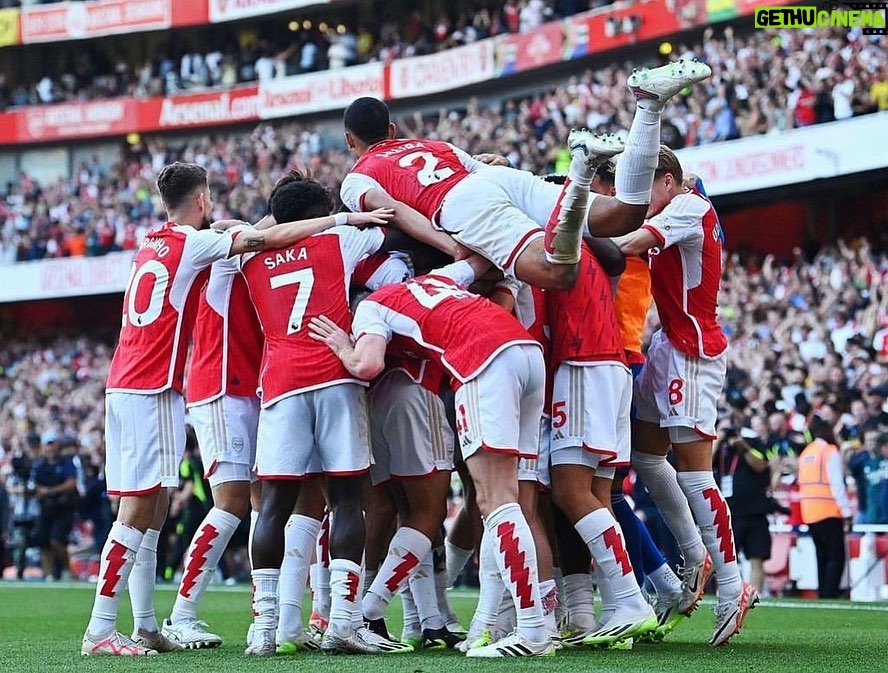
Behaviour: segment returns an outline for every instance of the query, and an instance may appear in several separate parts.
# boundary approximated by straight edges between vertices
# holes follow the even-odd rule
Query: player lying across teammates
[[[562,647],[623,647],[638,637],[661,639],[696,608],[713,571],[719,592],[712,646],[730,641],[759,597],[739,576],[729,512],[709,469],[716,403],[725,372],[725,340],[715,320],[722,243],[717,217],[706,197],[684,187],[681,165],[659,142],[660,111],[672,94],[710,75],[703,63],[682,61],[631,75],[628,84],[639,102],[627,141],[573,130],[568,140],[572,161],[563,185],[544,181],[489,155],[474,158],[442,141],[396,139],[386,106],[372,97],[357,99],[345,111],[346,140],[360,158],[342,185],[342,200],[353,212],[332,214],[333,200],[320,184],[295,172],[280,181],[269,198],[269,217],[253,227],[233,222],[208,223],[212,205],[203,168],[177,163],[162,169],[157,185],[171,221],[147,237],[136,256],[124,299],[124,320],[107,387],[108,485],[122,503],[102,555],[95,601],[80,652],[129,656],[217,646],[223,641],[198,617],[198,604],[238,521],[252,507],[253,616],[246,654],[264,656],[315,648],[334,653],[398,653],[420,648],[457,647],[471,657],[545,656]],[[215,503],[191,543],[172,614],[159,625],[153,607],[157,538],[182,453],[186,399],[206,462]],[[626,504],[610,495],[616,474],[631,462],[646,483],[681,547],[686,566],[674,574]],[[445,590],[476,550],[482,591],[468,633],[449,609]],[[455,460],[470,496],[447,545],[441,536],[446,494]],[[651,291],[663,321],[633,388],[629,364],[636,364]],[[128,584],[135,622],[132,639],[116,631],[119,594]],[[393,595],[402,594],[405,627],[399,640],[389,635],[383,618]],[[309,573],[314,594],[309,631],[302,625],[301,602]],[[182,394],[188,336],[194,339],[186,398]],[[641,592],[646,576],[655,591],[651,605]],[[630,405],[637,410],[630,457]],[[351,310],[357,287],[370,292]],[[650,251],[650,274],[637,260]],[[614,176],[611,156],[623,153]],[[676,468],[664,459],[671,447]],[[594,586],[602,604],[596,615]]]

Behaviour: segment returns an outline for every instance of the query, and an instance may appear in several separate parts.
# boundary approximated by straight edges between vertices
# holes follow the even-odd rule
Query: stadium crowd
[[[77,166],[70,179],[43,186],[24,173],[19,181],[6,185],[0,207],[0,264],[64,256],[99,255],[114,250],[133,249],[154,223],[160,207],[151,189],[155,174],[165,162],[180,159],[207,165],[214,177],[213,189],[221,196],[218,215],[254,221],[264,213],[265,194],[290,165],[309,167],[334,193],[353,160],[337,140],[332,142],[310,123],[289,123],[259,125],[248,133],[227,131],[186,141],[154,138],[142,142],[110,169],[93,160]],[[672,102],[664,112],[662,142],[674,148],[719,141],[845,118],[888,109],[888,71],[882,59],[888,39],[870,40],[850,32],[825,29],[814,31],[759,31],[740,38],[728,27],[718,39],[708,33],[704,45],[674,47],[678,56],[700,55],[714,66],[713,79]],[[507,156],[514,166],[539,173],[565,171],[570,158],[562,142],[569,128],[583,126],[599,131],[622,131],[629,126],[630,94],[622,83],[633,64],[590,70],[560,85],[531,96],[504,100],[499,107],[485,106],[471,99],[465,109],[442,110],[439,115],[408,115],[398,121],[402,133],[446,140],[473,153],[493,151]]]
[[[528,0],[496,2],[455,3],[436,16],[418,9],[391,18],[375,9],[353,5],[337,12],[334,4],[323,21],[292,21],[284,32],[278,20],[214,26],[214,41],[219,47],[210,51],[202,38],[180,33],[168,43],[162,43],[145,62],[133,62],[103,41],[87,44],[35,81],[6,81],[0,76],[0,107],[79,101],[129,95],[140,97],[231,86],[302,73],[321,71],[376,61],[389,62],[396,59],[424,55],[470,43],[499,34],[525,32],[546,22],[585,10],[589,5],[574,1]]]

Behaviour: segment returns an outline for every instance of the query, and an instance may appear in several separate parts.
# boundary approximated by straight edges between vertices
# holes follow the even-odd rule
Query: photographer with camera
[[[742,552],[750,563],[751,568],[749,581],[762,593],[764,583],[764,561],[770,558],[771,548],[768,514],[774,512],[778,506],[770,495],[771,465],[779,458],[776,447],[767,445],[768,426],[762,417],[754,416],[751,420],[751,428],[739,428],[726,424],[721,430],[721,438],[714,454],[714,470],[731,512],[737,550]]]
[[[23,441],[17,445],[13,445],[12,455],[9,465],[9,471],[6,477],[6,486],[12,518],[12,552],[16,569],[16,575],[19,580],[24,579],[24,572],[27,562],[27,549],[35,545],[34,534],[37,519],[40,511],[34,484],[32,480],[33,454],[39,443],[39,437],[30,436],[26,445]]]
[[[72,530],[77,501],[77,469],[73,458],[68,455],[61,455],[58,435],[53,431],[45,432],[41,440],[44,455],[33,464],[33,479],[36,495],[40,505],[40,514],[37,520],[36,538],[41,550],[41,563],[45,580],[53,577],[56,581],[69,572],[68,540]]]

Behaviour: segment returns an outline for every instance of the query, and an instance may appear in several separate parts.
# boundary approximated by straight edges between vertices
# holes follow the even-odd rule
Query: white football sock
[[[240,523],[239,517],[213,506],[200,525],[186,553],[183,565],[183,573],[170,618],[170,622],[177,623],[184,620],[197,620],[197,608],[204,593],[232,536]]]
[[[148,529],[143,535],[129,579],[128,585],[134,620],[134,628],[152,632],[158,631],[154,605],[154,595],[156,580],[157,558],[156,553],[159,535],[159,531],[155,529]]]
[[[445,623],[438,606],[433,563],[433,553],[430,549],[422,559],[419,565],[409,576],[409,586],[414,599],[423,629],[439,629],[444,627]]]
[[[665,522],[674,536],[684,558],[685,563],[690,565],[701,562],[705,556],[706,549],[699,533],[685,493],[679,485],[675,469],[667,461],[665,457],[633,451],[631,460],[632,466],[642,479]]]
[[[660,110],[645,109],[639,106],[636,110],[615,175],[616,197],[621,202],[632,205],[645,205],[650,203],[654,175],[658,162],[660,143]]]
[[[385,610],[394,594],[400,589],[431,550],[431,541],[425,535],[414,529],[401,526],[395,533],[390,544],[386,557],[364,599],[362,605],[364,617],[371,620],[378,619],[384,616]]]
[[[514,502],[502,505],[494,510],[485,520],[485,530],[493,535],[494,555],[504,583],[510,592],[515,608],[518,633],[534,642],[542,642],[549,637],[543,618],[543,611],[539,589],[536,553],[532,534],[518,503]]]
[[[253,622],[256,630],[265,631],[275,631],[278,621],[278,588],[280,573],[279,569],[266,569],[256,569],[252,570],[253,592],[252,602],[253,608]]]
[[[96,592],[90,620],[87,631],[94,636],[102,635],[115,627],[121,591],[127,585],[143,535],[141,531],[119,522],[114,522],[102,551]]]
[[[353,626],[355,613],[358,612],[361,576],[361,567],[356,563],[347,559],[332,559],[330,563],[330,572],[329,587],[331,599],[329,617],[329,628],[335,628],[339,633],[347,632]]]
[[[589,549],[602,582],[607,582],[612,589],[614,598],[621,606],[631,610],[644,610],[648,607],[638,586],[625,544],[621,529],[609,510],[601,508],[587,514],[575,524],[575,528]]]
[[[310,562],[320,527],[320,521],[303,515],[294,514],[289,517],[284,533],[285,545],[279,585],[279,617],[277,635],[278,642],[292,642],[303,630],[301,609],[306,586]]]
[[[720,602],[736,599],[742,592],[742,579],[736,557],[736,550],[730,510],[721,492],[717,486],[712,472],[678,472],[678,481],[687,498],[699,526],[702,539],[712,559],[714,571],[717,582],[717,592]]]
[[[474,549],[465,549],[457,546],[445,539],[445,547],[448,587],[452,587],[468,561],[474,553]]]

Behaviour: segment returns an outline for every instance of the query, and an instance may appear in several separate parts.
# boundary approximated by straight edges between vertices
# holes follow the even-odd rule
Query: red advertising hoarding
[[[509,34],[496,38],[497,72],[499,76],[505,76],[564,61],[565,31],[565,22],[553,21],[526,33]]]
[[[40,106],[31,106],[0,114],[0,144],[19,144],[114,135],[124,135],[131,132],[143,132],[229,124],[258,120],[258,86],[248,86],[230,90],[152,98],[148,99],[120,98],[78,103],[68,103]]]

